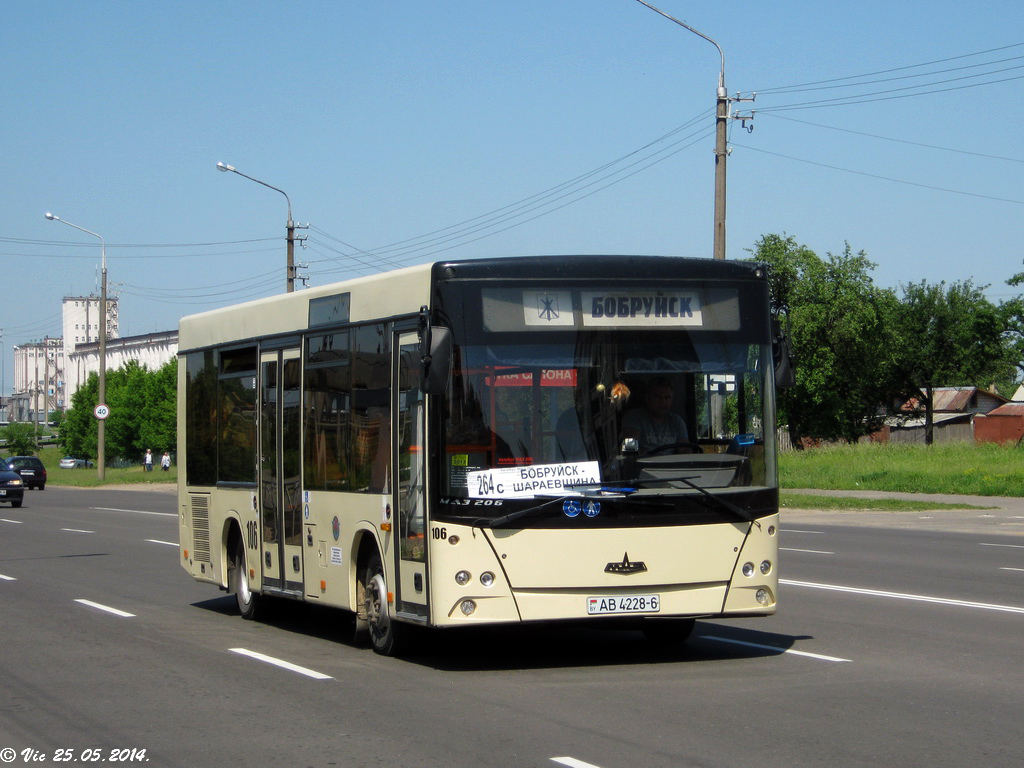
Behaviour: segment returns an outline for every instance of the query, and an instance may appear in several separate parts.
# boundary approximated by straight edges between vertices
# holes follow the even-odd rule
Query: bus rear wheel
[[[654,619],[645,620],[641,626],[641,630],[648,641],[659,645],[671,645],[684,643],[689,637],[694,629],[695,619]]]
[[[234,556],[231,562],[229,573],[230,590],[234,592],[238,609],[242,617],[246,619],[251,619],[255,618],[260,600],[260,596],[252,592],[249,586],[246,571],[245,549],[240,539],[236,543]]]
[[[370,643],[376,653],[386,656],[395,656],[400,646],[399,638],[402,629],[390,618],[388,610],[388,590],[380,557],[375,551],[367,561],[364,584],[364,612]]]

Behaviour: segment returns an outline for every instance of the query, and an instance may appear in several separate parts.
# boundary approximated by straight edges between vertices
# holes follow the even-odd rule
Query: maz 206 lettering
[[[503,506],[503,499],[480,499],[458,498],[443,498],[439,500],[442,505],[457,506]]]
[[[108,749],[92,748],[78,749],[60,748],[53,753],[52,762],[148,762],[147,750],[136,748],[114,748]],[[25,762],[45,762],[48,758],[47,753],[27,747],[19,752]]]

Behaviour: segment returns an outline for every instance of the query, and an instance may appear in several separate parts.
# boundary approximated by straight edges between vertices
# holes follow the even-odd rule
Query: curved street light
[[[255,182],[280,193],[287,199],[288,215],[286,227],[287,235],[286,239],[287,245],[286,292],[294,292],[295,271],[294,262],[294,233],[295,227],[292,217],[292,210],[289,196],[284,191],[265,182],[238,171],[235,167],[218,161],[215,167],[222,172],[231,172]]]
[[[59,222],[98,238],[101,243],[101,287],[100,310],[99,357],[98,405],[105,405],[106,353],[107,318],[107,272],[105,254],[105,242],[102,236],[97,233],[74,224],[61,218],[50,212],[45,212],[45,219]],[[101,482],[105,480],[105,420],[97,418],[97,466],[98,478]]]
[[[725,57],[721,47],[711,38],[656,7],[645,0],[636,0],[641,4],[713,44],[719,52],[721,59],[721,66],[717,90],[716,113],[715,185],[714,220],[714,236],[713,255],[715,259],[725,259],[726,209],[727,122],[729,118],[729,101],[725,84]]]

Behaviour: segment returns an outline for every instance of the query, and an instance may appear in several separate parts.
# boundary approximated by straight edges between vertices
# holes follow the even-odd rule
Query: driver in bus
[[[666,377],[655,377],[648,384],[645,394],[643,407],[628,411],[623,417],[622,426],[622,437],[638,439],[640,456],[666,446],[690,442],[686,425],[682,417],[671,410],[674,394],[671,382]]]

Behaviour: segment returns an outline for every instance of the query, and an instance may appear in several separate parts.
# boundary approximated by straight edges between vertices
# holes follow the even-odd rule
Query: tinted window
[[[188,485],[213,485],[216,481],[216,458],[217,422],[216,399],[217,371],[214,351],[209,350],[186,355],[186,410],[186,476]]]

